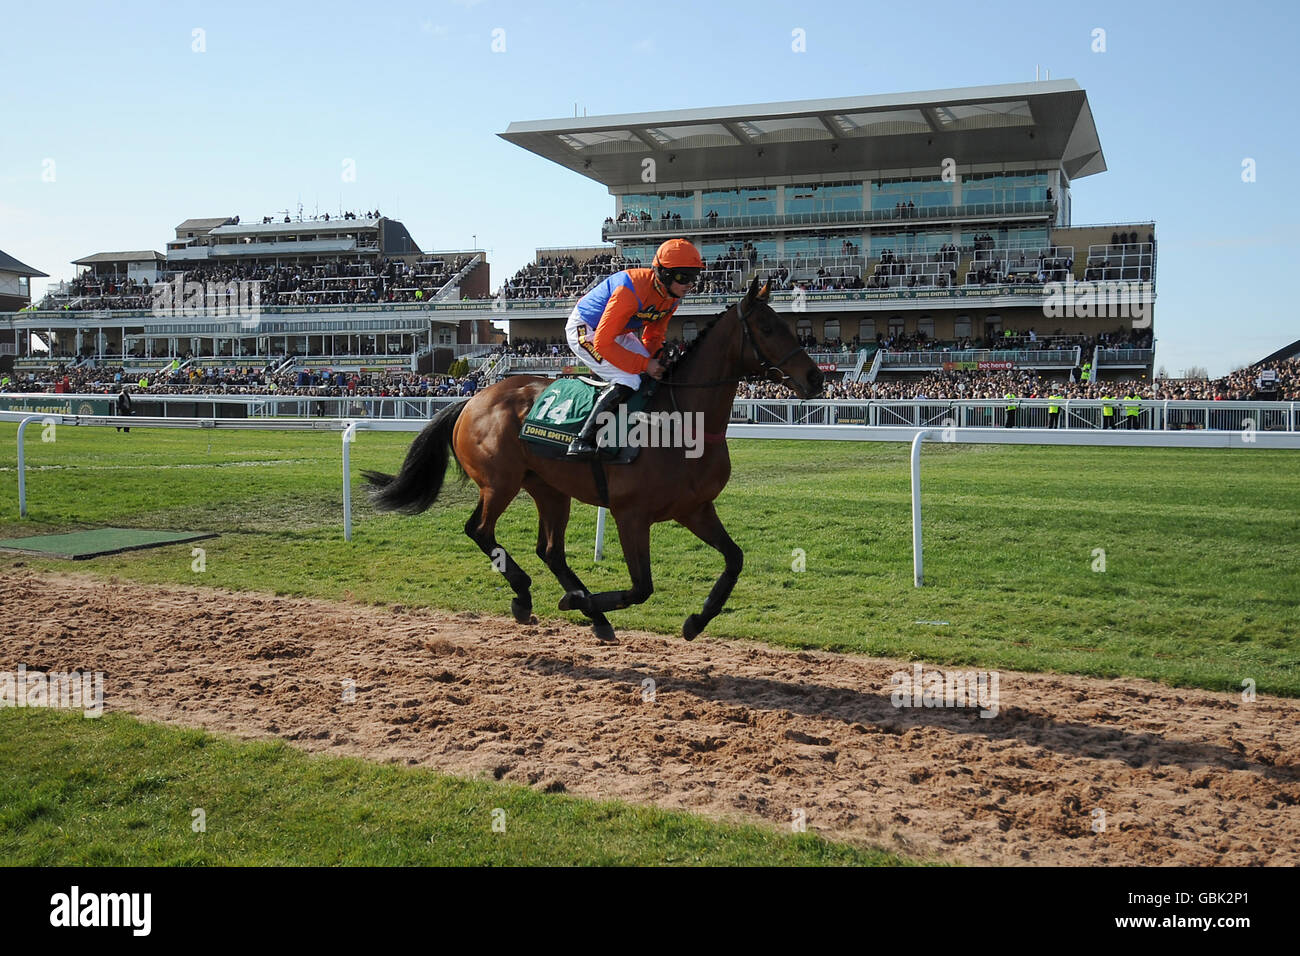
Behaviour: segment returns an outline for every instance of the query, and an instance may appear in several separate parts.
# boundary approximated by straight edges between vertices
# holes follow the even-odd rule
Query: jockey
[[[687,239],[672,239],[661,244],[649,269],[635,268],[616,273],[600,283],[579,301],[566,324],[566,338],[573,353],[597,376],[612,384],[599,395],[578,436],[570,444],[567,455],[576,458],[591,458],[597,453],[596,437],[601,414],[613,411],[640,387],[642,373],[658,380],[665,370],[655,357],[665,340],[668,324],[683,296],[695,285],[703,268],[701,254]]]

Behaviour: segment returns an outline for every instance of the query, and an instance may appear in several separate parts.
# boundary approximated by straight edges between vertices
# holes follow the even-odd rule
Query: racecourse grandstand
[[[0,314],[28,309],[31,303],[30,282],[31,278],[45,278],[47,274],[33,268],[0,250]],[[18,353],[19,339],[17,331],[0,323],[0,363],[10,364]]]
[[[601,230],[618,260],[649,262],[660,241],[685,235],[698,245],[710,269],[701,287],[680,309],[668,336],[687,340],[756,274],[774,280],[778,304],[835,382],[917,379],[937,371],[1024,370],[1063,377],[1126,378],[1152,374],[1156,227],[1151,220],[1100,226],[1072,224],[1072,185],[1107,168],[1085,92],[1071,79],[932,92],[512,123],[503,138],[607,186],[616,206]],[[510,336],[560,342],[567,301],[527,318],[510,315]],[[500,372],[541,370],[535,358]],[[584,290],[576,283],[554,287],[571,296]]]
[[[179,362],[198,367],[274,364],[285,369],[328,367],[346,371],[366,368],[445,369],[455,356],[487,351],[496,338],[478,303],[489,296],[490,268],[480,250],[422,252],[404,225],[375,211],[339,215],[263,217],[257,222],[241,222],[240,216],[187,219],[177,226],[163,253],[147,250],[96,253],[74,261],[77,277],[49,292],[43,301],[7,319],[16,347],[33,336],[42,343],[44,355],[20,354],[17,367],[45,365],[52,359],[74,364],[120,365],[133,372],[156,370]]]
[[[519,372],[557,374],[569,365],[561,331],[577,297],[610,272],[649,261],[663,239],[685,235],[701,249],[707,266],[698,290],[679,308],[668,337],[689,341],[757,275],[773,280],[776,306],[836,385],[920,381],[939,372],[1020,372],[1032,377],[1151,381],[1154,365],[1155,222],[1144,220],[1088,226],[1074,223],[1073,183],[1107,169],[1086,93],[1072,79],[924,92],[512,123],[501,137],[606,186],[614,202],[595,244],[577,248],[538,248],[535,261],[494,286],[482,251],[430,254],[420,250],[403,224],[374,211],[336,216],[197,217],[180,223],[164,251],[104,252],[78,260],[79,275],[32,310],[0,317],[0,336],[10,330],[21,362],[46,366],[51,358],[155,370],[178,360],[221,366],[444,369],[454,357],[485,363],[495,323],[507,322],[511,340],[543,343],[543,354],[496,353],[482,370],[486,379]],[[50,352],[25,353],[33,334]],[[185,282],[203,283],[195,296]],[[245,293],[257,289],[256,309]]]

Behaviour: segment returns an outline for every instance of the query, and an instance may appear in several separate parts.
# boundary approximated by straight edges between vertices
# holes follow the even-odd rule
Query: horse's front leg
[[[580,610],[589,615],[622,609],[634,605],[643,603],[653,594],[649,544],[649,521],[639,514],[633,515],[615,515],[625,560],[631,577],[632,589],[601,592],[588,595],[572,592],[566,594],[561,605],[563,610]]]
[[[701,613],[689,615],[684,622],[682,632],[686,640],[693,640],[722,609],[731,593],[743,567],[743,552],[727,533],[718,516],[713,502],[708,502],[687,517],[679,519],[679,523],[693,532],[696,536],[722,554],[725,560],[725,569],[712,588]]]

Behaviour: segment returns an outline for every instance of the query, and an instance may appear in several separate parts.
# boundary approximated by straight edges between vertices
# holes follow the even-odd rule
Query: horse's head
[[[748,291],[737,307],[744,343],[742,347],[742,372],[747,376],[763,375],[770,381],[791,386],[806,400],[821,394],[825,379],[822,372],[803,349],[788,326],[769,305],[770,281],[764,283],[761,290],[756,276]]]

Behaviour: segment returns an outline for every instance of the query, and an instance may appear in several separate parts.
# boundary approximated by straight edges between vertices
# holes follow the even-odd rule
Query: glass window
[[[832,340],[838,340],[840,333],[840,323],[838,319],[826,319],[823,325],[823,341],[828,343]]]
[[[639,260],[644,267],[649,267],[653,259],[658,247],[654,245],[634,245],[626,244],[620,247],[620,254],[627,259]]]
[[[971,333],[971,321],[969,315],[963,315],[956,318],[954,322],[954,337],[958,339],[968,338]]]
[[[919,335],[923,335],[929,339],[934,339],[934,321],[932,317],[928,316],[921,316],[917,322],[917,331]]]
[[[947,206],[952,204],[953,183],[943,181],[940,177],[920,179],[896,179],[875,181],[872,185],[871,206],[872,210],[891,210],[910,202],[916,208]]]
[[[644,212],[653,220],[661,219],[665,213],[680,216],[684,219],[694,219],[694,192],[682,192],[645,194],[628,194],[623,197],[623,212],[637,218]]]
[[[801,340],[811,335],[812,331],[811,320],[806,319],[799,319],[796,324],[796,334]]]
[[[863,207],[862,202],[862,183],[820,183],[816,184],[792,185],[785,188],[785,211],[786,215],[860,211]]]
[[[843,256],[847,253],[844,244],[847,241],[853,244],[855,251],[853,255],[861,255],[860,234],[839,234],[819,236],[803,236],[796,238],[787,238],[784,246],[786,258],[803,257]]]
[[[924,229],[889,231],[873,231],[871,235],[869,257],[877,258],[887,249],[898,255],[914,253],[937,253],[943,246],[952,243],[952,233],[950,229]]]
[[[875,334],[875,319],[862,319],[859,323],[859,341],[865,343],[873,341]]]
[[[702,214],[707,218],[711,212],[716,212],[719,218],[754,216],[771,216],[776,214],[776,187],[748,187],[726,190],[705,190],[702,195]]]
[[[904,330],[904,318],[900,315],[890,316],[888,323],[888,328],[890,336],[902,335]]]
[[[963,178],[962,199],[964,204],[1019,202],[1045,202],[1048,179],[1047,172],[1006,172],[973,174]]]
[[[682,337],[684,342],[689,342],[695,339],[698,335],[698,329],[697,324],[694,320],[689,320],[684,322],[682,329]]]
[[[743,260],[746,256],[745,246],[747,242],[754,247],[759,258],[776,258],[776,239],[754,240],[744,237],[730,237],[717,240],[697,243],[707,268],[715,267],[722,260],[736,259]]]

